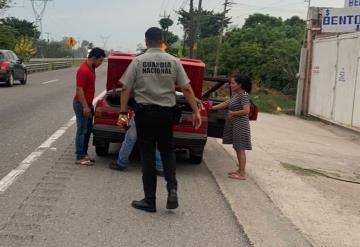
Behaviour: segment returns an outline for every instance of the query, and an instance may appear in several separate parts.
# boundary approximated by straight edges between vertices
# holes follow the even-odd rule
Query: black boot
[[[168,194],[167,203],[166,208],[169,209],[176,209],[178,206],[178,200],[177,191],[175,189],[171,189]]]
[[[139,201],[134,200],[132,203],[132,207],[134,207],[134,208],[148,212],[152,212],[152,213],[156,212],[156,208],[155,203],[149,203],[144,199],[143,199]]]
[[[109,168],[115,170],[121,171],[125,171],[126,169],[126,167],[119,166],[116,162],[113,162],[109,163]]]

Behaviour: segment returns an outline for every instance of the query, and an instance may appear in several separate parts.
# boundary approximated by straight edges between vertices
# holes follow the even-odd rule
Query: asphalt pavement
[[[14,84],[14,87],[8,88],[4,84],[0,84],[0,136],[1,140],[0,145],[0,179],[13,169],[51,135],[68,121],[74,114],[72,107],[72,100],[75,90],[75,82],[76,68],[66,69],[46,72],[29,75],[27,85]],[[96,94],[104,90],[106,77],[106,67],[103,65],[99,70],[97,74],[97,87]]]
[[[215,181],[204,164],[198,165],[189,165],[185,159],[179,159],[178,171],[180,207],[173,211],[166,210],[166,193],[164,179],[159,177],[158,184],[157,214],[150,214],[133,209],[130,205],[132,200],[143,198],[141,178],[141,169],[138,161],[134,161],[126,172],[113,171],[106,166],[114,159],[119,146],[112,144],[110,156],[102,158],[98,157],[94,167],[82,167],[74,164],[74,141],[75,125],[69,125],[63,135],[42,151],[42,155],[32,162],[28,169],[0,195],[0,246],[27,246],[141,246],[249,246],[250,244],[243,229],[234,216]],[[29,76],[29,84],[24,86],[17,85],[12,88],[0,87],[0,179],[16,167],[56,131],[70,121],[73,115],[72,102],[76,68],[36,74]],[[97,94],[105,89],[105,65],[98,71],[97,82]],[[93,147],[90,153],[95,156]]]

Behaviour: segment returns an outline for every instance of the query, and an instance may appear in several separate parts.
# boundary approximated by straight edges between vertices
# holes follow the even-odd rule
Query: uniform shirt
[[[132,87],[134,89],[135,101],[140,104],[149,105],[155,105],[167,107],[173,107],[176,103],[175,86],[177,85],[182,86],[188,84],[190,81],[180,61],[171,55],[157,48],[150,48],[143,54],[135,58],[128,67],[120,80],[122,84],[128,87]]]
[[[91,104],[94,98],[95,90],[95,83],[96,77],[95,70],[89,66],[88,62],[84,61],[80,66],[77,72],[76,79],[76,86],[83,89],[86,101],[89,104]],[[76,94],[75,93],[74,100],[75,102],[79,100]]]

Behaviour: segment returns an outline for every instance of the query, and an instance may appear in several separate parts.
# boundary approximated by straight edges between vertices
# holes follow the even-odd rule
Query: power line
[[[239,3],[238,5],[239,5],[252,8],[256,9],[257,11],[262,10],[267,10],[272,11],[270,10],[286,11],[292,11],[292,12],[293,13],[298,13],[300,12],[296,12],[291,10],[294,8],[282,8],[287,6],[285,5],[284,5],[281,7],[272,6],[264,7],[254,5],[246,4]]]

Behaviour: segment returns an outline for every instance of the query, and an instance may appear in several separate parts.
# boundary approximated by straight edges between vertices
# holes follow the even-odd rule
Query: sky
[[[175,11],[182,7],[189,9],[189,0],[71,0],[53,0],[48,3],[43,19],[43,33],[49,33],[50,39],[56,40],[60,40],[64,37],[73,37],[78,40],[87,40],[92,42],[97,46],[104,47],[105,43],[107,49],[111,49],[123,51],[135,51],[138,43],[144,44],[144,33],[146,29],[152,26],[159,26],[158,22],[162,15],[170,15],[175,24],[169,29],[181,37],[183,32],[181,26],[177,25],[177,16]],[[295,15],[305,19],[307,11],[307,4],[302,0],[232,0],[233,4],[229,13],[232,18],[232,25],[241,26],[249,15],[256,13],[261,13],[281,17],[285,19]],[[34,22],[35,20],[33,11],[30,0],[13,0],[14,4],[5,14],[7,16],[12,16]],[[344,0],[311,0],[311,5],[321,7],[344,7]],[[223,11],[223,6],[224,0],[203,0],[203,9],[219,12]],[[194,4],[197,8],[198,0],[194,0]],[[47,38],[47,34],[44,34],[44,38]]]

